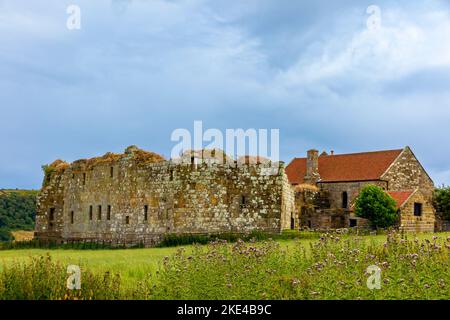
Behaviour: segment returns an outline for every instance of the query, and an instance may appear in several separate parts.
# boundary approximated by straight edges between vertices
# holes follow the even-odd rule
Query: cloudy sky
[[[338,153],[411,147],[437,184],[450,182],[450,0],[400,1],[342,1],[246,0],[95,0],[0,0],[0,188],[39,188],[42,178],[41,165],[60,158],[68,161],[122,150],[132,144],[169,156],[174,143],[169,139],[173,130],[179,128],[193,129],[193,120],[202,120],[204,128],[280,128],[280,157],[288,163],[293,156],[304,156],[307,149],[334,150]],[[77,4],[81,11],[81,29],[67,29],[67,6]],[[366,9],[375,4],[380,10],[379,20],[376,12]]]

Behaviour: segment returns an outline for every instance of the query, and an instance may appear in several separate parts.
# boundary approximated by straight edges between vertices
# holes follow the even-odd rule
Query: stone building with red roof
[[[346,154],[320,153],[316,150],[308,150],[306,158],[294,158],[286,168],[286,173],[291,184],[298,190],[305,190],[301,186],[313,185],[317,188],[317,192],[307,191],[298,191],[296,195],[296,213],[291,218],[291,227],[330,228],[336,228],[360,226],[369,224],[366,220],[355,216],[352,205],[363,187],[370,184],[380,186],[396,200],[399,213],[399,228],[409,231],[434,231],[435,215],[432,203],[432,195],[434,188],[434,183],[409,147],[403,149]]]

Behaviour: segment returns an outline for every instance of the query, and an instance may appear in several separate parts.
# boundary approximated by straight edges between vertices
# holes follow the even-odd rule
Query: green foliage
[[[436,189],[434,193],[434,205],[437,212],[442,215],[444,219],[449,220],[450,220],[450,188],[448,185],[447,187],[443,185],[439,188]]]
[[[9,241],[13,240],[13,237],[8,229],[3,227],[0,227],[0,238],[0,242],[5,241]],[[1,220],[0,222],[0,226],[1,226]],[[0,246],[1,248],[1,243]]]
[[[283,249],[278,242],[248,243],[240,241],[232,245],[222,241],[211,243],[207,246],[196,246],[194,250],[189,252],[181,248],[174,256],[166,257],[159,272],[154,276],[150,293],[151,299],[205,299],[220,300],[235,299],[239,300],[284,299],[448,299],[450,278],[446,240],[441,238],[423,242],[410,240],[394,233],[388,236],[385,244],[369,244],[355,237],[340,237],[330,234],[325,234],[308,249],[299,244],[288,251]],[[366,285],[369,275],[366,270],[369,265],[377,265],[381,270],[381,290],[369,290]]]
[[[10,231],[21,230],[33,230],[36,212],[36,199],[38,191],[12,190],[0,190],[0,241],[11,240],[11,235],[7,236]]]
[[[423,235],[410,239],[404,234],[392,232],[386,236],[351,236],[343,234],[322,234],[320,239],[290,241],[288,247],[275,241],[249,242],[238,241],[232,244],[221,239],[204,246],[197,245],[184,248],[160,248],[129,250],[79,251],[59,253],[53,250],[52,255],[57,262],[47,256],[26,258],[31,252],[42,254],[34,249],[28,253],[2,252],[0,262],[0,299],[315,299],[450,299],[450,268],[448,251],[450,247],[450,233],[437,236]],[[66,290],[67,264],[77,264],[81,266],[82,291],[70,291]],[[381,268],[381,290],[369,290],[366,285],[369,275],[366,268],[372,264]],[[7,256],[14,259],[2,264]],[[107,255],[111,260],[103,260]]]
[[[395,200],[380,187],[373,185],[368,185],[362,189],[355,202],[355,212],[356,216],[368,219],[373,226],[385,228],[394,225],[398,219],[396,204]]]
[[[28,241],[5,241],[0,244],[0,250],[6,250],[29,249],[35,248],[38,249],[46,249],[55,250],[62,249],[73,250],[71,249],[80,250],[90,250],[113,249],[121,249],[142,248],[143,244],[127,245],[121,243],[97,242],[85,242],[81,241],[77,242],[59,243],[55,241],[45,241],[33,239]],[[10,238],[5,240],[11,240]]]
[[[0,274],[0,300],[70,300],[68,299],[78,300],[83,299],[88,300],[95,299],[99,300],[108,299],[120,299],[120,276],[107,273],[102,275],[92,273],[88,270],[81,268],[82,275],[81,290],[69,290],[66,286],[67,276],[67,267],[59,263],[53,262],[50,256],[32,257],[28,262],[16,263],[5,267]]]
[[[225,240],[229,242],[235,242],[241,239],[247,241],[251,239],[262,240],[268,239],[270,235],[266,233],[258,231],[253,231],[249,234],[235,233],[231,233],[209,234],[210,235],[202,234],[169,234],[165,235],[158,247],[168,247],[184,245],[197,244],[207,244],[214,241],[219,240]]]
[[[47,182],[53,172],[55,171],[55,168],[53,166],[46,164],[44,165],[41,166],[41,167],[44,173],[45,179]]]
[[[219,240],[225,240],[228,242],[233,243],[240,240],[247,241],[255,240],[260,241],[271,239],[278,240],[303,239],[315,239],[320,237],[320,234],[315,232],[292,230],[285,230],[280,234],[269,234],[265,232],[255,230],[247,234],[239,233],[229,233],[211,234],[207,235],[203,234],[184,234],[180,235],[176,234],[169,234],[165,235],[162,241],[157,247],[169,247],[194,244],[207,244]]]

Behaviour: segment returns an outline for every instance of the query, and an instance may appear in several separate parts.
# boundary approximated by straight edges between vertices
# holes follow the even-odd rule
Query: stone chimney
[[[306,174],[304,178],[305,182],[305,183],[312,184],[316,184],[320,179],[318,164],[319,153],[318,150],[312,149],[307,151],[306,168]]]

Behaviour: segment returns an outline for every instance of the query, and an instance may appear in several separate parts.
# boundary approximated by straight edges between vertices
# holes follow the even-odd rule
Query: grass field
[[[63,249],[28,249],[0,250],[0,273],[4,266],[12,263],[25,261],[32,257],[37,257],[49,254],[55,262],[60,262],[64,265],[68,265],[72,264],[81,265],[93,272],[100,273],[107,272],[116,273],[120,273],[125,285],[131,286],[137,281],[143,278],[150,272],[155,272],[158,268],[165,257],[175,254],[179,248],[177,247],[171,247],[167,248],[116,249],[79,250]],[[310,249],[310,245],[318,240],[306,239],[297,239],[295,240],[277,240],[282,248],[292,252],[299,245],[305,248],[307,253]],[[386,235],[377,235],[375,236],[363,236],[362,238],[365,242],[380,245],[386,240]],[[432,239],[436,234],[423,234],[411,235],[407,236],[412,239],[416,237],[421,240],[426,239]],[[450,236],[450,232],[438,234],[442,238]],[[183,246],[189,254],[192,250],[192,246]]]

